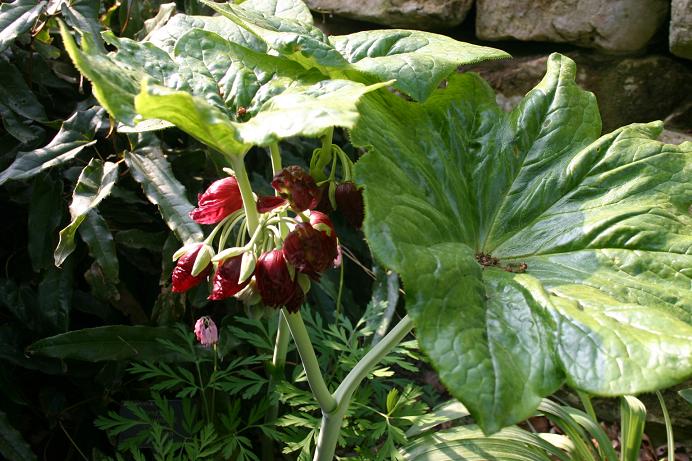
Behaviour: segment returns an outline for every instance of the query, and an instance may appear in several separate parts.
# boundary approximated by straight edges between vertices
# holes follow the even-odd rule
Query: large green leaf
[[[86,218],[89,212],[93,209],[105,198],[109,195],[117,179],[118,167],[117,163],[105,162],[93,158],[88,165],[82,170],[74,190],[72,201],[69,208],[71,217],[71,223],[60,231],[60,239],[54,253],[55,265],[59,266],[74,250],[76,246],[74,240],[76,231]]]
[[[277,15],[269,9],[255,10],[249,2],[238,5],[213,3],[209,0],[201,0],[215,10],[264,40],[268,46],[283,55],[300,63],[306,67],[315,67],[335,78],[342,78],[346,75],[353,80],[364,82],[397,80],[395,87],[417,100],[424,100],[451,73],[460,65],[473,63],[489,59],[509,58],[507,53],[496,49],[464,43],[441,35],[419,31],[397,30],[380,30],[368,31],[342,36],[327,37],[317,28],[300,16],[291,17]]]
[[[5,170],[0,173],[0,185],[9,180],[19,180],[29,178],[45,170],[69,161],[85,148],[96,143],[95,136],[98,130],[108,121],[104,120],[105,112],[101,107],[95,106],[89,109],[76,112],[63,123],[61,128],[54,138],[47,145],[42,148],[27,152],[19,152],[14,162]]]
[[[194,29],[199,29],[215,33],[228,41],[258,52],[266,52],[266,44],[256,36],[227,18],[223,16],[215,16],[211,17],[203,16],[196,16],[181,14],[177,14],[172,18],[162,27],[156,30],[148,37],[147,41],[172,55],[175,46],[179,38]]]
[[[81,34],[81,48],[77,45],[68,28],[63,22],[59,21],[61,35],[65,48],[77,69],[92,82],[92,92],[101,105],[115,118],[119,121],[129,125],[134,125],[136,115],[133,105],[134,96],[139,92],[139,85],[142,75],[130,69],[116,65],[113,59],[108,55],[102,53],[91,34]]]
[[[162,216],[168,226],[176,235],[180,241],[187,243],[201,240],[203,236],[200,226],[189,217],[189,213],[193,209],[193,205],[187,200],[185,188],[175,177],[168,161],[159,148],[155,147],[143,147],[134,152],[125,152],[125,160],[132,173],[133,177],[141,184],[144,192],[150,202],[157,205]]]
[[[165,327],[133,326],[112,325],[73,331],[39,340],[28,347],[27,353],[62,359],[72,359],[93,362],[121,360],[135,360],[139,361],[152,360],[167,362],[190,360],[187,354],[182,354],[161,343],[165,340],[182,349],[186,349],[186,343],[174,329]]]
[[[600,138],[600,119],[593,95],[579,89],[574,82],[575,64],[565,56],[551,55],[545,79],[509,115],[501,111],[489,86],[475,74],[452,75],[446,88],[437,90],[424,104],[411,103],[381,91],[364,98],[352,142],[372,148],[357,165],[357,179],[365,185],[366,217],[364,229],[376,258],[401,275],[406,293],[406,307],[416,324],[418,340],[454,396],[464,403],[484,431],[491,432],[530,416],[543,398],[564,383],[600,395],[634,394],[672,385],[692,375],[692,255],[692,217],[688,214],[692,198],[692,142],[673,147],[653,140],[661,130],[660,123],[628,126]]]
[[[293,19],[306,24],[313,24],[313,20],[312,15],[307,5],[302,0],[247,0],[242,3],[243,8],[260,12],[266,15],[275,16],[281,18]]]
[[[235,5],[228,3],[216,3],[210,0],[200,0],[205,4],[261,39],[270,47],[282,54],[299,62],[307,68],[314,67],[321,69],[328,67],[344,68],[349,64],[340,53],[336,50],[322,31],[310,23],[284,16],[276,16],[241,5]]]
[[[351,65],[351,68],[379,81],[396,79],[395,87],[418,101],[424,101],[439,84],[460,66],[490,59],[508,58],[508,54],[500,50],[457,41],[448,37],[428,32],[407,30],[372,30],[341,36],[331,36],[329,40]]]
[[[43,9],[45,1],[36,2],[35,0],[16,0],[11,3],[3,3],[0,7],[0,51],[2,51],[13,42],[16,37],[21,34],[30,30]]]

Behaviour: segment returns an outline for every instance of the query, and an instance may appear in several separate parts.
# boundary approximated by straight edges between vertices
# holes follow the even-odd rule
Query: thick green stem
[[[333,461],[335,451],[344,416],[348,408],[352,396],[362,381],[370,372],[376,364],[403,340],[413,327],[413,320],[407,315],[376,345],[359,361],[338,387],[334,394],[337,405],[335,410],[331,412],[323,412],[320,432],[313,461]]]
[[[279,320],[271,367],[271,373],[268,385],[268,391],[271,395],[275,393],[276,382],[283,378],[290,334],[287,321],[281,310],[278,314]],[[273,174],[276,175],[282,168],[282,161],[278,143],[271,143],[269,149]],[[274,459],[274,449],[272,441],[266,436],[262,446],[262,459],[265,461],[270,461]],[[268,409],[265,418],[265,423],[272,423],[278,418],[279,407],[278,394],[275,400]],[[288,229],[284,221],[279,221],[279,227],[283,238],[288,233]]]
[[[253,235],[259,223],[259,214],[257,210],[256,203],[253,195],[252,188],[245,167],[243,157],[235,156],[230,156],[229,158],[233,169],[235,173],[238,184],[240,190],[247,221],[248,231],[250,235]]]
[[[293,313],[289,313],[286,309],[282,309],[295,343],[306,373],[307,380],[313,394],[324,414],[325,413],[331,413],[336,409],[337,405],[336,400],[329,391],[327,387],[322,374],[310,339],[306,328],[299,312]]]
[[[277,143],[272,143],[269,147],[270,154],[273,174],[276,175],[282,168],[282,161],[279,148]]]

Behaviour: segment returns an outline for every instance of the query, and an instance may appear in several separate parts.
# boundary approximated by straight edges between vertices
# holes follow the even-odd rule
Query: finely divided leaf
[[[487,433],[532,415],[541,398],[558,388],[563,381],[594,394],[611,395],[645,392],[677,383],[692,375],[692,294],[689,269],[692,265],[692,219],[688,212],[692,199],[692,143],[672,147],[653,140],[660,130],[659,124],[629,126],[599,138],[600,122],[594,97],[574,84],[575,64],[566,57],[552,55],[545,79],[508,115],[500,110],[488,85],[474,74],[453,75],[446,88],[435,91],[425,104],[414,104],[382,92],[365,97],[360,108],[362,115],[353,133],[354,144],[372,148],[357,165],[357,177],[365,186],[366,213],[365,232],[376,258],[402,276],[408,310],[416,323],[418,340],[454,396],[463,402]]]

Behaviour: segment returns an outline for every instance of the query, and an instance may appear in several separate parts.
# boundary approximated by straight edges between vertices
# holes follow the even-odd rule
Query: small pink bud
[[[189,251],[179,258],[175,267],[172,273],[172,291],[179,293],[184,292],[198,285],[204,280],[211,270],[211,263],[196,276],[192,276],[192,271],[199,252],[202,248],[203,244],[199,243]]]
[[[234,212],[242,208],[243,204],[239,187],[235,177],[228,177],[216,181],[211,184],[204,193],[199,195],[198,200],[198,207],[194,209],[190,212],[190,217],[199,224],[214,224],[218,223]]]
[[[208,348],[218,343],[218,330],[213,320],[209,316],[200,317],[195,324],[194,331],[197,339],[201,345]]]

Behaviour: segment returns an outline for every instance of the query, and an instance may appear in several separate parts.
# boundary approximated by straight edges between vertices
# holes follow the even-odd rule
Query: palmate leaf
[[[662,124],[631,125],[599,138],[601,124],[594,96],[576,87],[574,62],[564,56],[551,55],[545,79],[509,115],[500,110],[490,87],[475,74],[454,75],[423,104],[409,103],[393,95],[380,93],[367,96],[360,105],[361,117],[353,133],[353,143],[371,148],[357,165],[357,179],[365,186],[366,216],[364,230],[377,260],[402,275],[407,309],[415,322],[418,340],[453,395],[465,404],[485,432],[492,432],[530,416],[542,399],[564,383],[598,395],[634,394],[671,385],[692,375],[692,254],[692,218],[689,213],[692,196],[692,143],[671,146],[655,141]]]
[[[508,58],[509,54],[496,49],[460,42],[444,36],[427,32],[404,30],[380,30],[368,31],[342,36],[328,37],[302,16],[290,16],[272,15],[271,11],[256,8],[255,4],[264,2],[246,2],[239,5],[214,3],[210,0],[201,0],[206,4],[264,41],[268,47],[272,48],[282,55],[307,67],[314,67],[334,78],[348,77],[353,80],[363,82],[396,80],[394,87],[420,101],[425,100],[439,84],[445,78],[459,66],[490,59]],[[303,3],[296,0],[292,0],[286,3]]]
[[[103,35],[106,41],[119,49],[116,53],[102,54],[87,34],[83,36],[81,48],[77,46],[67,29],[61,24],[61,31],[66,47],[76,66],[92,81],[95,96],[118,121],[133,127],[141,118],[168,121],[209,146],[228,155],[243,155],[252,144],[266,145],[281,137],[302,135],[317,136],[326,128],[333,126],[353,127],[357,115],[356,104],[361,95],[381,87],[388,82],[370,85],[344,80],[330,80],[315,70],[309,71],[294,61],[260,52],[232,42],[213,32],[194,28],[178,38],[170,54],[152,43],[120,39],[109,33]],[[155,123],[153,129],[162,127]]]

